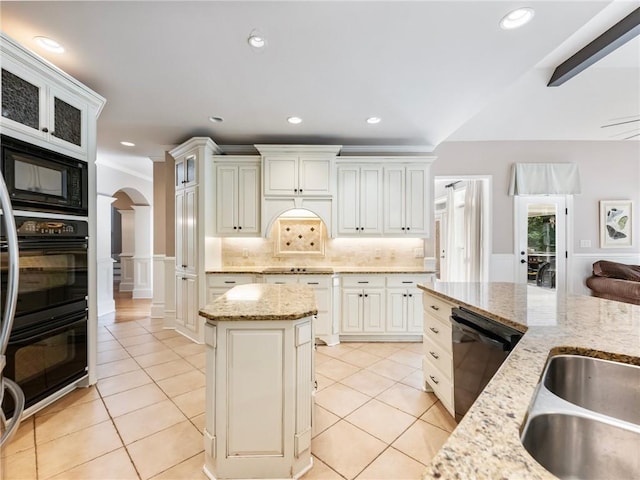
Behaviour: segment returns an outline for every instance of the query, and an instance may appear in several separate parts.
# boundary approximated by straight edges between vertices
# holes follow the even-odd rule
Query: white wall
[[[493,206],[492,211],[493,233],[492,252],[495,259],[491,279],[507,280],[514,275],[509,257],[514,254],[513,213],[513,198],[507,194],[512,163],[548,163],[573,162],[578,163],[582,182],[582,194],[574,197],[574,211],[569,213],[573,220],[573,229],[568,232],[570,258],[569,264],[573,278],[569,285],[569,291],[588,294],[589,290],[583,285],[592,263],[600,259],[609,259],[626,263],[640,263],[640,142],[634,141],[591,142],[567,141],[516,141],[510,142],[444,142],[434,153],[438,156],[432,167],[433,176],[480,175],[491,175],[493,179]],[[634,201],[634,247],[621,249],[601,249],[599,245],[599,200],[630,199]],[[590,240],[592,247],[584,248],[580,247],[580,240]]]

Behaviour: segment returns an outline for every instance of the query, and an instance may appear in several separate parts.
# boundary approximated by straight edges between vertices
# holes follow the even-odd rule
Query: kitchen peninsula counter
[[[419,285],[425,291],[457,305],[462,306],[526,333],[432,461],[423,475],[423,479],[459,479],[482,478],[525,479],[552,479],[557,478],[541,466],[527,453],[520,441],[520,428],[546,361],[550,354],[573,353],[640,365],[640,306],[579,295],[564,295],[523,284],[497,283],[438,283]]]

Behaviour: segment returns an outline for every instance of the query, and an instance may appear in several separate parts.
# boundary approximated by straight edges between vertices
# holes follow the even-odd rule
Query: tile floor
[[[124,479],[204,479],[202,430],[204,425],[205,359],[204,346],[195,344],[171,330],[164,330],[161,322],[147,318],[117,323],[101,321],[98,336],[98,384],[90,388],[76,390],[26,420],[4,452],[5,479],[119,480]],[[421,343],[343,343],[333,347],[319,346],[316,355],[317,391],[312,446],[314,467],[303,479],[419,479],[430,459],[445,441],[456,424],[433,394],[421,391]]]

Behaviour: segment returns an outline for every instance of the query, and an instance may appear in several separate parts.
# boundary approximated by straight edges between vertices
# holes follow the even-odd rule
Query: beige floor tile
[[[190,421],[185,421],[152,435],[131,444],[127,448],[142,479],[148,479],[190,458],[203,451],[203,437]]]
[[[97,365],[96,370],[98,379],[101,379],[110,377],[133,371],[140,369],[140,367],[133,359],[129,358],[99,365]]]
[[[34,480],[37,478],[36,459],[36,453],[35,446],[26,450],[21,451],[4,458],[4,466],[6,470],[1,473],[0,477],[3,480]]]
[[[401,349],[387,357],[388,359],[396,362],[402,364],[418,369],[422,367],[422,360],[425,355],[413,352],[412,352],[405,349]]]
[[[401,452],[425,465],[429,463],[437,451],[439,450],[449,437],[449,433],[439,428],[429,424],[421,420],[418,420],[391,445]]]
[[[312,450],[313,454],[333,469],[348,479],[354,478],[388,446],[384,443],[343,420],[341,420],[312,440]]]
[[[387,404],[397,408],[415,417],[419,417],[429,409],[432,405],[436,403],[437,399],[434,394],[421,391],[403,384],[398,383],[380,394],[375,398]]]
[[[329,467],[323,462],[317,458],[313,457],[313,468],[300,478],[303,480],[343,480],[343,477]]]
[[[158,432],[178,423],[182,422],[187,419],[178,408],[169,399],[142,408],[114,418],[114,422],[122,438],[123,442],[127,445],[148,436]]]
[[[424,391],[424,376],[421,368],[413,372],[406,377],[401,380],[400,379],[400,383],[410,386],[418,390]]]
[[[161,319],[160,323],[154,323],[149,325],[145,325],[144,328],[150,333],[156,334],[154,333],[159,332],[160,332],[165,330],[164,323],[163,319],[162,321]]]
[[[316,366],[316,372],[321,374],[336,381],[338,381],[355,373],[360,370],[360,368],[337,359],[333,359]]]
[[[414,460],[393,448],[388,448],[367,467],[356,479],[361,480],[420,480],[425,469],[424,465]]]
[[[69,434],[103,422],[109,419],[109,415],[103,403],[102,399],[97,399],[92,401],[71,406],[63,410],[43,415],[37,415],[35,422],[35,432],[36,444],[39,445]]]
[[[325,355],[319,352],[316,352],[314,356],[314,362],[316,367],[321,364],[334,358],[327,355]]]
[[[38,446],[37,457],[38,479],[46,479],[101,456],[122,446],[120,439],[111,421],[101,423],[59,438]]]
[[[132,330],[135,331],[141,326],[137,322],[133,321],[126,321],[124,322],[119,322],[110,324],[105,327],[114,335],[120,333]]]
[[[180,359],[181,358],[170,349],[165,349],[160,351],[145,354],[135,357],[135,361],[144,368],[150,367],[156,365],[164,364],[168,362]]]
[[[350,413],[368,401],[370,397],[340,383],[336,383],[317,393],[315,398],[317,404],[342,418]]]
[[[193,390],[205,386],[205,375],[201,372],[197,370],[193,370],[185,373],[179,374],[157,382],[160,387],[168,396],[173,397]]]
[[[121,340],[125,338],[148,334],[147,330],[146,330],[141,326],[131,326],[131,328],[122,329],[114,331],[112,331],[112,335],[118,340]]]
[[[130,354],[121,346],[120,348],[97,353],[97,364],[99,365],[111,362],[125,359],[130,358]]]
[[[340,360],[359,367],[364,368],[377,362],[380,361],[380,357],[366,352],[359,349],[354,349],[351,351],[346,353],[340,357]]]
[[[23,419],[20,424],[11,441],[0,451],[1,457],[6,457],[34,448],[35,444],[34,423],[35,417],[32,416],[26,419]]]
[[[124,448],[120,448],[88,462],[56,475],[52,480],[138,480],[138,476],[132,463]]]
[[[317,391],[323,390],[325,388],[335,383],[335,381],[331,379],[320,374],[316,373],[315,375],[315,379],[317,383]]]
[[[314,412],[312,430],[312,436],[314,437],[321,433],[341,419],[339,417],[320,406],[316,404],[314,407]]]
[[[374,397],[395,384],[394,380],[381,376],[366,370],[361,370],[356,373],[342,380],[341,383],[369,396]]]
[[[136,370],[131,372],[99,380],[97,384],[98,389],[101,395],[104,397],[122,392],[134,388],[147,384],[152,383],[151,378],[142,370]]]
[[[193,344],[193,341],[179,334],[179,335],[169,338],[162,340],[163,343],[170,348],[174,348],[180,346]]]
[[[172,467],[156,476],[153,477],[153,480],[205,480],[207,478],[203,471],[204,459],[204,453],[200,453]]]
[[[398,381],[406,377],[414,371],[415,369],[411,367],[397,363],[387,359],[384,359],[366,368],[367,370],[393,380]]]
[[[173,396],[172,400],[188,419],[205,412],[205,387],[202,387],[174,397]]]
[[[373,399],[350,414],[344,419],[388,444],[392,443],[398,437],[416,420],[416,418],[395,408]]]
[[[112,417],[117,417],[144,407],[163,401],[167,399],[166,395],[154,384],[148,384],[103,398],[109,412]]]
[[[383,358],[387,357],[392,354],[398,351],[400,348],[394,344],[386,343],[369,343],[359,348],[360,350]]]
[[[455,420],[442,404],[439,400],[431,407],[428,410],[425,414],[419,418],[448,432],[452,432],[456,428],[457,424]]]
[[[109,331],[106,327],[99,327],[97,334],[97,342],[111,341],[115,339],[115,337]]]
[[[346,343],[342,343],[334,346],[317,346],[317,352],[334,358],[338,358],[344,354],[353,351],[354,347]]]
[[[422,354],[424,353],[424,349],[423,342],[421,341],[419,342],[412,342],[408,343],[403,347],[404,349],[415,353]]]
[[[120,349],[123,347],[122,346],[118,341],[114,339],[115,340],[110,340],[98,342],[97,345],[97,352],[103,352],[116,349]]]
[[[126,347],[126,351],[133,357],[137,357],[142,355],[159,352],[166,352],[171,350],[159,340],[157,341],[149,342],[131,346]]]
[[[205,427],[206,423],[206,414],[202,414],[198,415],[191,418],[190,419],[190,420],[198,430],[200,432],[204,432]]]
[[[163,329],[153,333],[154,337],[158,339],[159,340],[164,340],[175,337],[180,336],[180,334],[173,329]]]
[[[161,364],[148,367],[144,369],[156,382],[180,374],[193,371],[194,367],[183,359],[176,360]]]
[[[205,345],[194,343],[190,343],[192,344],[180,345],[173,348],[174,352],[183,357],[189,357],[195,355],[200,354],[205,352]]]
[[[206,367],[206,352],[202,352],[197,354],[185,357],[184,358],[184,359],[196,368],[201,369]]]
[[[151,334],[145,331],[145,334],[138,335],[131,337],[127,337],[119,339],[119,341],[125,348],[146,343],[159,341]]]
[[[90,387],[82,387],[76,388],[43,409],[36,413],[36,417],[49,414],[57,411],[61,411],[73,406],[100,399],[100,395],[95,385]]]

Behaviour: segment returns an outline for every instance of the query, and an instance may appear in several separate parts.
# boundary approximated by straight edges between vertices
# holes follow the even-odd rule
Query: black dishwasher
[[[452,313],[450,318],[452,325],[452,346],[454,369],[454,403],[456,421],[460,421],[470,407],[491,379],[522,336],[521,332],[461,307],[452,309]]]

